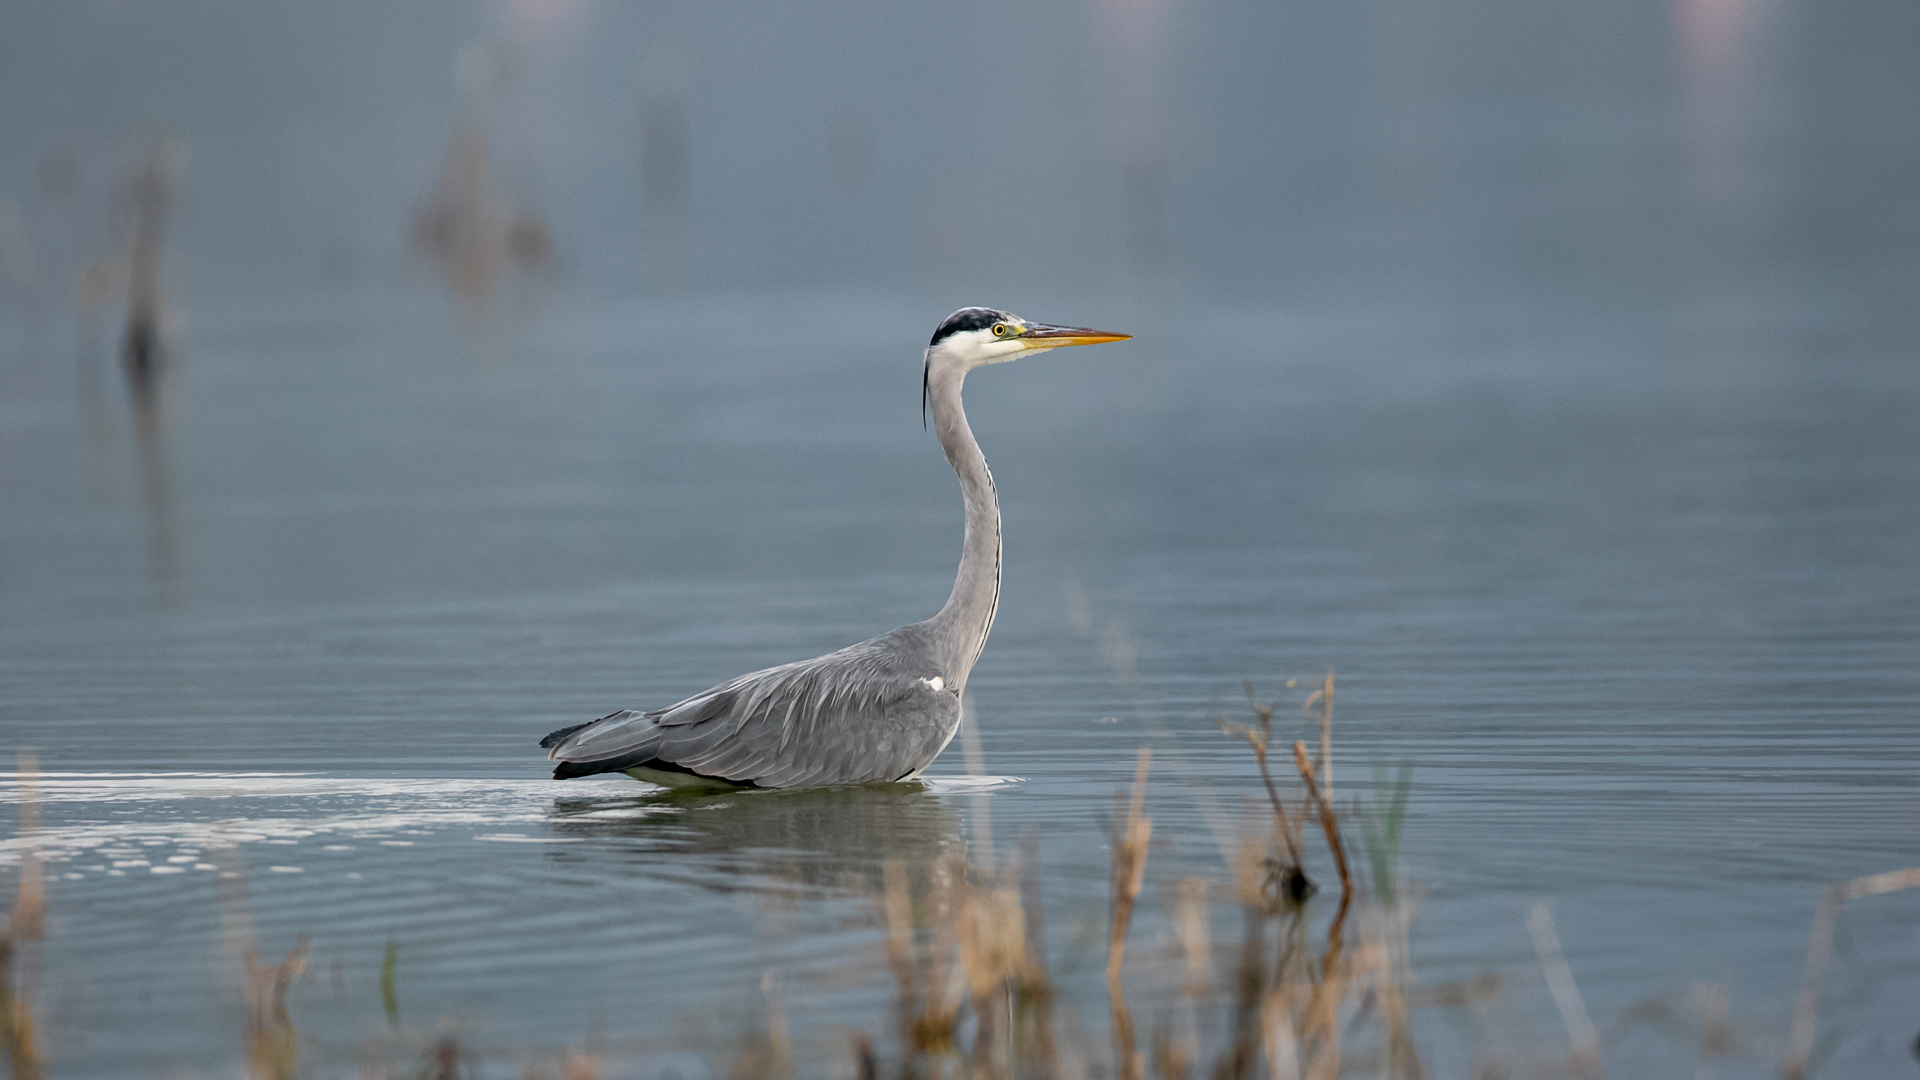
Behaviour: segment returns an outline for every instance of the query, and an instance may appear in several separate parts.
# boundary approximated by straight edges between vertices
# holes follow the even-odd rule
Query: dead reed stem
[[[1266,957],[1265,930],[1273,907],[1259,890],[1250,891],[1243,886],[1241,891],[1243,926],[1241,945],[1234,975],[1234,992],[1230,1026],[1232,1040],[1217,1073],[1227,1080],[1250,1076],[1255,1055],[1259,1052],[1262,1029],[1271,1030],[1271,1024],[1263,1023],[1262,1008],[1273,1004],[1266,992]],[[1258,860],[1243,855],[1242,882],[1249,876],[1244,868],[1248,862]]]
[[[247,992],[246,1028],[249,1074],[255,1080],[291,1080],[298,1072],[299,1037],[287,1010],[287,994],[293,980],[306,972],[307,943],[304,935],[280,963],[261,963],[250,948],[244,957]]]
[[[1330,668],[1322,686],[1309,695],[1302,707],[1304,712],[1311,713],[1317,705],[1319,710],[1320,742],[1319,753],[1316,764],[1320,783],[1319,794],[1322,801],[1328,804],[1333,802],[1332,772],[1331,768],[1333,703],[1335,691],[1335,673]]]
[[[975,1022],[974,1045],[975,1068],[990,1076],[1010,1062],[1012,1032],[1011,1014],[1016,985],[1026,980],[1026,932],[1017,889],[1002,885],[990,888],[964,887],[960,896],[957,923],[957,947],[959,962],[966,975]]]
[[[790,1080],[793,1074],[791,1041],[773,970],[763,971],[762,986],[763,1010],[766,1022],[769,1057],[764,1075],[772,1080]]]
[[[1151,749],[1144,747],[1139,751],[1130,800],[1126,804],[1124,831],[1117,820],[1113,840],[1112,907],[1106,972],[1117,1060],[1117,1075],[1123,1080],[1139,1080],[1143,1075],[1122,977],[1128,932],[1135,905],[1142,887],[1152,823],[1144,814],[1145,787],[1151,763]]]
[[[1244,739],[1253,751],[1258,769],[1276,821],[1276,830],[1288,853],[1289,865],[1284,881],[1293,899],[1300,900],[1312,892],[1312,884],[1304,875],[1301,841],[1297,830],[1289,820],[1282,797],[1271,775],[1267,755],[1271,737],[1271,722],[1274,706],[1261,703],[1255,698],[1252,683],[1242,684],[1258,721],[1258,727],[1249,727],[1223,722],[1219,725],[1226,733]]]
[[[1337,1021],[1339,1007],[1352,992],[1354,981],[1349,975],[1343,929],[1349,907],[1344,898],[1340,909],[1328,928],[1326,950],[1322,955],[1317,978],[1309,987],[1305,1007],[1300,1010],[1296,1030],[1305,1065],[1305,1074],[1310,1080],[1333,1079],[1339,1075],[1342,1040]],[[1297,995],[1298,982],[1287,988]]]
[[[1153,822],[1144,815],[1145,787],[1151,761],[1151,749],[1143,747],[1138,753],[1135,775],[1130,797],[1125,804],[1124,830],[1117,823],[1113,846],[1113,905],[1110,929],[1107,974],[1110,983],[1117,979],[1124,962],[1127,935],[1134,906],[1143,884],[1147,850]]]
[[[1782,1080],[1804,1080],[1809,1066],[1815,1037],[1818,998],[1831,952],[1831,945],[1841,908],[1849,901],[1920,886],[1920,866],[1858,878],[1829,886],[1824,892],[1810,930],[1807,956],[1791,1029],[1789,1050],[1781,1069]]]
[[[1373,945],[1377,946],[1373,984],[1376,988],[1378,1009],[1386,1027],[1388,1058],[1388,1076],[1393,1080],[1421,1080],[1423,1071],[1413,1037],[1406,987],[1410,971],[1408,940],[1411,906],[1392,902],[1376,912],[1380,933]]]
[[[1029,1074],[1050,1077],[1059,1074],[1059,1065],[1054,1038],[1053,995],[1051,978],[1047,965],[1037,837],[1029,833],[1022,837],[1018,858],[1019,886],[1025,941],[1026,966],[1023,981],[1018,988],[1016,1040],[1022,1051],[1021,1064]]]
[[[45,907],[43,878],[33,841],[39,825],[39,807],[37,799],[37,757],[29,750],[18,754],[20,865],[20,876],[15,901],[0,937],[0,1044],[4,1045],[13,1080],[40,1080],[41,1060],[31,1008],[33,981],[27,945],[44,937]]]
[[[1178,1051],[1182,1064],[1201,1059],[1203,1033],[1201,1016],[1212,1011],[1215,982],[1212,941],[1209,922],[1208,882],[1202,878],[1187,878],[1178,884],[1174,926],[1175,936],[1179,946],[1184,977],[1180,986]]]
[[[1262,1016],[1265,1037],[1263,1048],[1272,1080],[1300,1080],[1301,1074],[1298,1045],[1292,1019],[1292,994],[1290,988],[1271,994],[1265,1001]],[[1228,1075],[1237,1077],[1247,1075],[1247,1068],[1243,1066]]]
[[[220,868],[217,888],[223,948],[242,981],[246,1060],[251,1080],[290,1080],[300,1072],[299,1050],[300,1038],[287,1009],[287,996],[293,981],[307,973],[308,942],[303,934],[283,960],[275,964],[260,961],[239,847],[231,843],[220,843],[211,854],[212,861]]]
[[[1601,1059],[1597,1029],[1589,1017],[1556,933],[1549,907],[1543,902],[1532,905],[1527,918],[1527,925],[1551,996],[1566,1028],[1571,1049],[1570,1069],[1577,1076],[1599,1076]]]
[[[891,860],[883,867],[884,909],[888,932],[885,952],[896,983],[896,1004],[902,1052],[910,1056],[943,1052],[951,1048],[953,1041],[953,1017],[941,1005],[942,973],[938,949],[930,949],[923,960],[917,938],[911,890],[905,865]]]
[[[1336,927],[1342,922],[1351,904],[1353,893],[1353,880],[1333,809],[1329,800],[1323,797],[1314,766],[1308,759],[1303,742],[1294,742],[1293,751],[1296,764],[1304,781],[1328,847],[1335,860],[1342,887],[1342,898],[1338,916],[1335,921]]]

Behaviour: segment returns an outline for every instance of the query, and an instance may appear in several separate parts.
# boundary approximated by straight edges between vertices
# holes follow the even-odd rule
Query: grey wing
[[[957,695],[939,687],[933,671],[898,648],[890,635],[821,657],[745,675],[659,711],[616,713],[567,735],[549,755],[562,763],[556,776],[662,765],[701,776],[772,787],[896,781],[918,773],[938,755],[957,729],[960,713]]]

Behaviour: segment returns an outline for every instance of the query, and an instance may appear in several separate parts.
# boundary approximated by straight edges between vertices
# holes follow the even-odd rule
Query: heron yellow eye
[[[997,338],[1003,338],[1009,335],[1012,331],[1012,327],[1004,323],[996,323],[991,330]]]

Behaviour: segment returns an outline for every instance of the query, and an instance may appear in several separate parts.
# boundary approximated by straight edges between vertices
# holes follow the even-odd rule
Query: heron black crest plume
[[[931,368],[931,350],[945,339],[955,333],[989,328],[997,322],[1010,321],[1018,322],[1017,317],[995,309],[980,307],[961,308],[949,316],[936,328],[930,340],[926,362],[923,366],[923,396],[922,400],[923,430],[928,426],[928,387]]]
[[[1027,322],[1002,310],[975,307],[958,310],[940,324],[925,351],[923,367],[923,427],[930,424],[960,482],[965,522],[961,559],[950,598],[935,616],[830,654],[743,675],[665,708],[651,711],[621,710],[591,722],[560,728],[543,739],[558,779],[614,772],[666,786],[790,787],[892,782],[915,778],[939,755],[959,727],[961,695],[991,629],[1001,592],[1001,520],[992,475],[966,420],[960,393],[969,370],[1061,347],[1125,340],[1129,335]]]

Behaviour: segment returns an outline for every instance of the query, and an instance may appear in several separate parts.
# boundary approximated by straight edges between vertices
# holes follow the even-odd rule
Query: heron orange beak
[[[1075,327],[1058,326],[1043,324],[1029,324],[1018,336],[1022,342],[1029,343],[1026,348],[1033,350],[1070,346],[1089,345],[1127,340],[1133,335]]]

